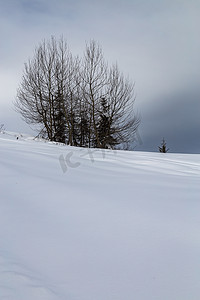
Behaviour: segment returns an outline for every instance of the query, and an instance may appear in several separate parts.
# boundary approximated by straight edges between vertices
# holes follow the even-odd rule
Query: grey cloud
[[[8,0],[1,1],[0,20],[0,37],[3,42],[0,52],[0,76],[1,82],[0,105],[0,121],[6,114],[2,113],[4,106],[7,106],[6,113],[12,117],[6,117],[7,127],[23,127],[23,123],[11,112],[12,103],[15,97],[17,86],[22,74],[23,64],[33,53],[35,46],[43,39],[54,35],[59,36],[63,34],[67,39],[74,54],[81,54],[86,40],[93,38],[99,41],[103,48],[105,57],[111,63],[117,61],[122,72],[135,81],[136,105],[142,116],[141,133],[144,141],[142,150],[152,150],[163,136],[170,136],[171,142],[170,148],[177,149],[177,140],[183,134],[182,141],[187,138],[187,144],[191,145],[190,151],[196,151],[195,136],[199,128],[199,121],[194,122],[200,104],[196,99],[198,95],[186,96],[182,95],[180,101],[180,91],[185,90],[192,92],[200,85],[200,42],[199,38],[200,18],[200,0],[151,0],[114,0],[106,1],[88,0],[84,1],[78,0]],[[186,113],[188,120],[187,124],[183,122],[185,115]],[[173,127],[169,127],[169,113]],[[185,132],[195,132],[194,136]],[[27,127],[25,123],[24,127],[27,132]],[[179,122],[183,126],[178,126]]]

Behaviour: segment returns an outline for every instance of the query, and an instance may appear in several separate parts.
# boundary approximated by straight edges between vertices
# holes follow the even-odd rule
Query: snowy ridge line
[[[65,146],[67,145],[59,142],[50,141],[50,140],[35,136],[35,137],[28,134],[24,134],[15,132],[5,131],[5,130],[1,132],[0,132],[1,134],[9,137],[13,137],[20,140],[27,141],[25,140],[32,141],[36,141],[52,144],[61,146]]]

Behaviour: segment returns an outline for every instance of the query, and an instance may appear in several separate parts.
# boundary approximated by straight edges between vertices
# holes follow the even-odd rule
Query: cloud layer
[[[136,105],[142,116],[142,124],[140,128],[140,134],[143,140],[143,145],[137,148],[143,150],[157,150],[155,144],[159,144],[163,136],[169,137],[171,151],[194,152],[199,152],[199,138],[200,119],[197,114],[200,110],[200,93],[199,89],[200,83],[200,43],[199,34],[200,22],[199,18],[200,12],[200,0],[166,0],[162,1],[154,0],[124,0],[96,1],[88,0],[84,1],[62,0],[8,0],[1,1],[0,22],[0,32],[2,44],[0,51],[0,78],[1,82],[0,103],[0,123],[5,123],[8,130],[20,130],[29,131],[29,127],[21,121],[19,117],[13,110],[13,102],[16,94],[16,90],[22,74],[24,62],[33,55],[34,48],[43,39],[54,35],[58,37],[62,35],[68,40],[73,53],[81,54],[84,48],[85,41],[93,38],[100,42],[103,48],[105,56],[111,63],[117,61],[121,70],[136,82],[135,90],[137,97]]]

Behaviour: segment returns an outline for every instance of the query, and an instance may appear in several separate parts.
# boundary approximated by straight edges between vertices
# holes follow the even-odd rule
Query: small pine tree
[[[105,98],[102,98],[101,101],[101,107],[102,111],[100,114],[100,119],[98,125],[98,132],[99,138],[101,145],[102,148],[106,149],[111,147],[112,148],[115,146],[116,142],[116,140],[113,135],[114,131],[111,125],[112,125],[111,119],[109,116],[109,106]]]
[[[159,152],[163,153],[167,153],[169,150],[170,149],[166,147],[166,142],[164,138],[163,139],[161,144],[162,145],[157,148],[159,148]]]
[[[89,124],[87,112],[86,110],[82,109],[80,112],[80,116],[77,120],[77,134],[78,146],[82,147],[86,147],[88,145],[89,133]]]
[[[58,87],[58,91],[55,94],[54,99],[52,113],[53,118],[52,119],[52,134],[53,132],[52,140],[57,142],[64,143],[66,142],[66,124],[63,106],[63,96],[59,88]]]

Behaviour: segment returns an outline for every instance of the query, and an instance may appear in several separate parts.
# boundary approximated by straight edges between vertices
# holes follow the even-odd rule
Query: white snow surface
[[[200,154],[171,154],[84,149],[50,143],[23,135],[5,132],[0,134],[0,289],[0,300],[7,300],[155,300],[200,300]]]

